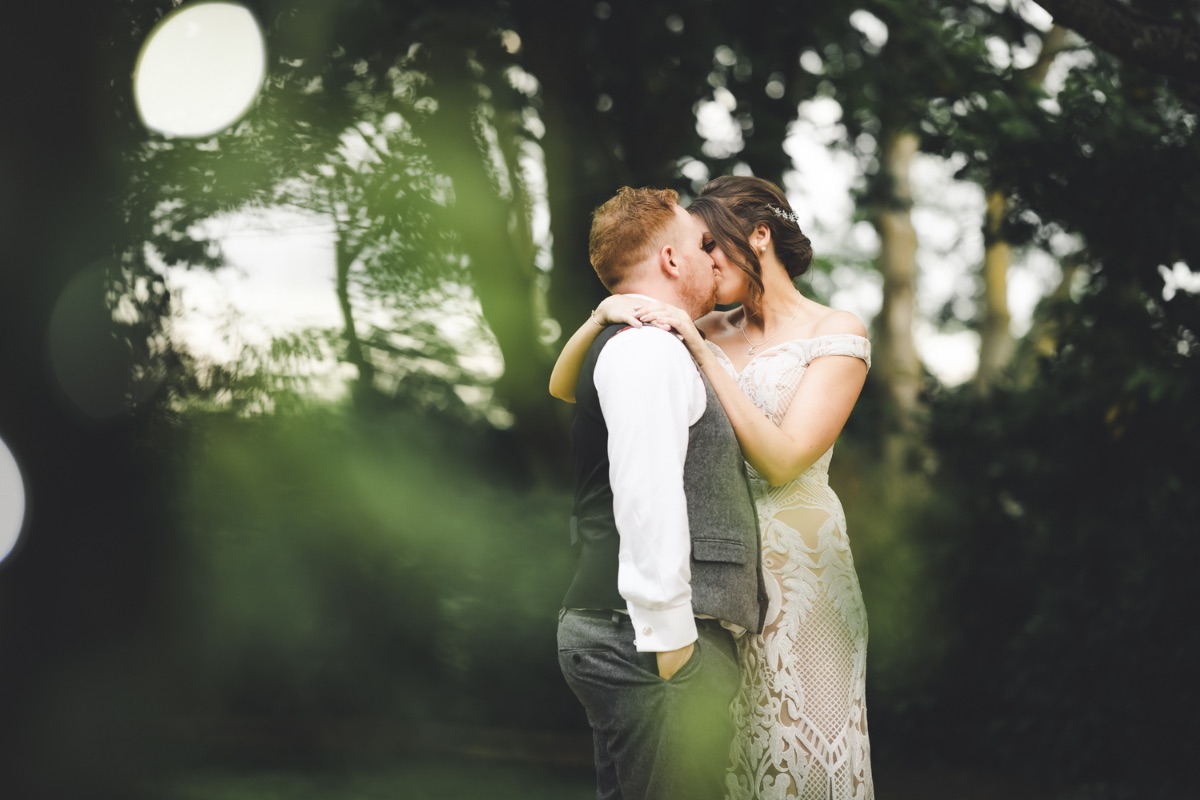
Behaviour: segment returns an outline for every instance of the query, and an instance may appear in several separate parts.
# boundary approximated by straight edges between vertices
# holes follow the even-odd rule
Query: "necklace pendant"
[[[748,349],[748,355],[754,355],[755,353],[755,346],[751,345]]]

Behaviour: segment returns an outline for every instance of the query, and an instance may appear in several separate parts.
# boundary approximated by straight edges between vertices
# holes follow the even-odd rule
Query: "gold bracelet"
[[[594,316],[595,309],[592,309],[589,315],[589,319],[598,326],[602,328],[606,327],[604,323],[597,321]]]

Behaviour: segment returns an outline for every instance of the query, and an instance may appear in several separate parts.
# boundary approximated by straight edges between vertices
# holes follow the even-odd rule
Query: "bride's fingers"
[[[652,315],[644,315],[640,317],[643,323],[667,330],[673,330],[677,328],[677,322],[670,316],[658,314]]]
[[[638,308],[627,312],[611,309],[605,309],[604,320],[609,323],[622,323],[627,324],[633,327],[639,327],[643,324],[638,315]]]
[[[610,295],[601,302],[594,313],[598,318],[607,323],[624,323],[636,327],[640,327],[642,323],[636,316],[647,306],[643,299],[623,295]]]
[[[668,313],[655,312],[641,315],[640,318],[644,323],[654,324],[661,327],[672,328],[678,328],[680,323],[674,316]]]
[[[639,327],[643,324],[637,313],[636,309],[631,312],[626,314],[622,314],[620,321],[635,327]]]

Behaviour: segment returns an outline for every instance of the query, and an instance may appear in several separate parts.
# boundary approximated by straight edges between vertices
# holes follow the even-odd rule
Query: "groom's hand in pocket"
[[[675,650],[656,653],[658,673],[664,680],[668,680],[686,664],[692,655],[695,645],[694,643],[689,643],[683,647]]]

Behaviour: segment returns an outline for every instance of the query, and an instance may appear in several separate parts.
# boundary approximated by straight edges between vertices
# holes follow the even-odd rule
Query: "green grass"
[[[570,768],[504,763],[481,760],[439,760],[398,765],[389,769],[330,772],[274,771],[213,771],[195,774],[175,781],[165,789],[162,800],[477,800],[589,800],[594,797],[594,780],[590,768]]]
[[[432,759],[403,761],[389,767],[332,770],[304,769],[215,769],[179,777],[152,794],[156,800],[593,800],[594,780],[591,766],[503,761],[465,757],[456,759],[443,755]],[[1010,775],[1001,770],[981,770],[881,763],[873,764],[878,795],[889,800],[1100,800],[1104,798],[1142,798],[1158,800],[1179,795],[1158,791],[1139,792],[1107,785],[1099,781],[1091,785]]]

